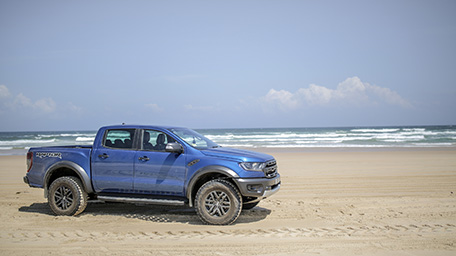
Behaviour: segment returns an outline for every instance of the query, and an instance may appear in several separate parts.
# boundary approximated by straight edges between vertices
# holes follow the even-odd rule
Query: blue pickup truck
[[[243,209],[251,209],[257,205],[259,201],[276,193],[280,188],[281,182],[276,160],[270,155],[249,151],[222,147],[191,129],[175,127],[128,125],[100,127],[92,146],[68,146],[31,148],[27,154],[27,173],[23,181],[32,187],[43,188],[51,210],[58,215],[77,215],[84,211],[89,200],[94,200],[151,204],[174,205],[187,205],[195,208],[200,219],[206,224],[225,225],[235,222]]]

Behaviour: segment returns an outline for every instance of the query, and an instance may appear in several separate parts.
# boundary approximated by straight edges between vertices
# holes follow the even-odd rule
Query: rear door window
[[[105,138],[103,142],[103,146],[111,148],[122,149],[132,149],[133,147],[133,140],[135,132],[135,130],[133,129],[118,129],[114,130],[108,130],[106,134]]]

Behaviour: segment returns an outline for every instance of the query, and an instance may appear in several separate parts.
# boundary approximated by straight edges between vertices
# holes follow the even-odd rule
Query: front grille
[[[267,178],[275,178],[273,177],[277,176],[277,164],[275,160],[273,160],[266,163],[266,166],[263,170]]]

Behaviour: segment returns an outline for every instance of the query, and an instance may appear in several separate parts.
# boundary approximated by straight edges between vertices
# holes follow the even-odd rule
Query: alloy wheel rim
[[[226,215],[230,209],[231,202],[230,201],[228,194],[222,191],[211,191],[206,198],[205,203],[205,207],[209,215],[216,217],[222,217]]]
[[[69,188],[65,186],[61,186],[57,188],[54,195],[55,202],[58,208],[62,210],[65,210],[69,208],[73,204],[74,198],[73,194],[70,188]]]

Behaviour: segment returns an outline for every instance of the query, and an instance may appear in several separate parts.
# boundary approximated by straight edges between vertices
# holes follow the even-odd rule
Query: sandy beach
[[[48,207],[42,189],[29,188],[21,179],[25,174],[25,156],[0,156],[0,255],[7,255],[456,255],[456,149],[450,148],[426,149],[325,151],[273,150],[260,150],[276,157],[282,177],[282,187],[279,193],[263,201],[255,209],[243,211],[237,222],[229,226],[212,226],[202,225],[193,209],[186,208],[94,202],[90,203],[84,213],[77,217],[54,216]]]

